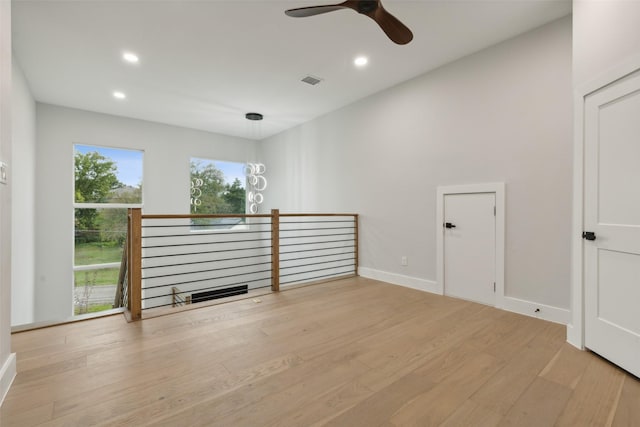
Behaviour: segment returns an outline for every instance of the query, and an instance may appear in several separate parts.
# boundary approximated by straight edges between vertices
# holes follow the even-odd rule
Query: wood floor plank
[[[533,336],[536,336],[541,331],[541,325],[538,319],[530,318],[525,316],[517,315],[513,313],[509,313],[504,319],[505,322],[517,326],[508,333],[503,334],[501,338],[485,351],[495,357],[505,360],[511,360],[525,347],[529,344]],[[558,336],[563,335],[563,342],[566,334],[564,330],[564,326],[558,325],[548,325]]]
[[[53,418],[53,402],[27,410],[15,410],[11,408],[11,403],[5,402],[0,410],[0,426],[18,426],[23,427],[40,426]]]
[[[316,425],[325,425],[328,421],[344,412],[373,394],[373,391],[363,385],[358,380],[348,381],[333,388],[329,388],[322,394],[317,395],[314,399],[303,406],[295,406],[293,410],[288,410],[288,405],[284,406],[277,418],[267,425],[272,427],[291,426],[295,426],[306,427]]]
[[[538,377],[533,382],[521,396],[507,413],[499,425],[504,426],[534,427],[543,426],[553,426],[556,420],[564,409],[571,394],[571,389],[545,379]]]
[[[454,413],[441,424],[442,427],[494,427],[500,424],[503,417],[502,415],[489,409],[487,409],[475,403],[470,400],[466,400]]]
[[[347,359],[337,363],[332,361],[321,376],[309,376],[298,381],[286,388],[277,392],[272,392],[258,401],[247,407],[242,411],[234,411],[223,417],[219,417],[215,412],[211,413],[212,417],[207,422],[215,421],[223,425],[246,425],[250,426],[263,425],[283,425],[287,407],[305,408],[317,401],[318,396],[322,395],[335,387],[340,388],[344,385],[348,386],[360,373],[366,371],[366,367],[353,359]]]
[[[134,357],[129,358],[126,362],[119,360],[107,360],[100,364],[83,367],[74,371],[57,373],[53,375],[47,375],[37,379],[30,377],[31,381],[19,381],[19,377],[10,399],[16,399],[20,401],[20,409],[24,410],[41,405],[53,399],[58,400],[68,398],[73,398],[73,396],[98,395],[111,386],[124,382],[132,378],[132,374],[135,381],[151,378],[160,381],[171,372],[178,373],[190,368],[194,361],[187,358],[181,358],[177,357],[182,351],[188,349],[165,343],[166,351],[143,352]]]
[[[576,387],[562,415],[557,422],[557,426],[606,426],[609,420],[614,418],[611,413],[615,411],[615,405],[618,400],[619,390],[625,377],[625,373],[621,369],[592,354],[590,362]]]
[[[178,425],[201,426],[217,425],[252,426],[271,420],[282,412],[282,408],[291,405],[302,405],[315,398],[313,392],[332,383],[339,383],[352,379],[367,368],[355,359],[347,359],[341,361],[316,359],[299,365],[274,376],[273,381],[259,381],[245,385],[226,394],[202,400],[193,406],[186,407],[150,424],[161,426],[174,426]],[[310,372],[322,371],[322,375],[310,375]],[[113,425],[130,425],[130,419],[126,423]],[[313,393],[306,394],[307,386]]]
[[[503,362],[490,355],[478,354],[471,358],[443,381],[431,389],[408,402],[393,414],[390,419],[391,423],[398,425],[438,425],[442,423],[479,388],[502,367]]]
[[[560,332],[560,325],[547,324],[539,327],[538,335],[530,336],[528,343],[517,350],[507,362],[505,366],[484,384],[484,386],[471,396],[471,400],[487,409],[504,415],[519,398],[558,351],[564,341]],[[545,329],[551,333],[543,334]]]
[[[540,374],[541,377],[572,389],[576,389],[575,388],[587,367],[592,357],[588,352],[582,351],[574,347],[567,343],[565,343]]]
[[[346,411],[328,420],[324,425],[329,426],[350,426],[361,425],[374,426],[379,424],[383,420],[389,420],[403,405],[421,395],[432,389],[436,384],[421,375],[408,374],[389,385]]]
[[[74,425],[143,425],[149,419],[159,418],[170,415],[184,407],[190,407],[193,403],[225,394],[244,385],[249,384],[294,366],[301,361],[294,355],[287,355],[280,358],[266,362],[258,366],[254,366],[250,371],[230,374],[225,370],[219,370],[211,369],[204,374],[200,371],[193,372],[187,375],[173,374],[162,383],[149,384],[144,387],[135,387],[131,389],[125,389],[122,393],[114,395],[111,399],[71,412],[65,416],[57,418],[47,425],[53,426]]]
[[[623,385],[612,422],[612,427],[626,427],[640,424],[640,379],[628,375],[625,376]]]
[[[429,425],[466,426],[526,425],[536,419],[539,425],[633,425],[638,418],[640,391],[637,379],[593,354],[574,349],[565,343],[565,327],[478,304],[357,277],[261,296],[260,303],[247,299],[164,315],[129,324],[120,315],[13,334],[12,350],[17,352],[18,374],[0,410],[1,427],[50,426],[263,426],[358,426]]]

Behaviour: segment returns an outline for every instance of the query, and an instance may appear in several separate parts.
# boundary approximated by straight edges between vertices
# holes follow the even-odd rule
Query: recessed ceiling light
[[[139,57],[135,54],[131,52],[124,52],[122,56],[123,60],[130,63],[138,63],[139,61]]]
[[[360,56],[355,58],[354,63],[357,67],[364,67],[368,62],[368,58],[364,56]]]
[[[126,94],[120,91],[115,91],[114,90],[113,95],[114,98],[122,100],[126,98]]]

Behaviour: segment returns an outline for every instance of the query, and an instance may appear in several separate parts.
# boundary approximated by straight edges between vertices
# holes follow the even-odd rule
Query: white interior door
[[[469,193],[467,194],[445,194],[444,199],[444,222],[443,226],[444,240],[444,291],[447,295],[495,306],[495,267],[496,263],[495,202],[495,193]]]
[[[585,346],[640,377],[640,71],[633,75],[606,87],[585,98],[584,158],[585,166],[584,220],[585,231],[595,233],[584,241]]]

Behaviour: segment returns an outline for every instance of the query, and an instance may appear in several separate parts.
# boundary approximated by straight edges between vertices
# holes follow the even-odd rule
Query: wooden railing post
[[[279,256],[280,256],[279,245],[279,230],[280,226],[279,213],[279,209],[271,209],[271,221],[272,257],[271,263],[272,267],[272,272],[271,287],[272,291],[277,292],[279,291],[280,281]]]
[[[355,275],[358,275],[359,257],[359,230],[358,226],[359,220],[359,216],[358,214],[354,214],[354,240],[355,262]]]
[[[141,319],[142,306],[141,275],[142,241],[142,216],[140,208],[129,209],[129,217],[128,221],[129,227],[129,249],[128,253],[129,257],[128,262],[129,267],[128,270],[128,305],[130,317],[132,321]]]

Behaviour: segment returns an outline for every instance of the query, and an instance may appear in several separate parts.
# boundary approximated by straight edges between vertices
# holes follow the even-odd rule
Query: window
[[[246,214],[246,187],[245,164],[241,163],[220,161],[198,158],[192,158],[190,163],[191,179],[191,203],[190,213],[195,214]],[[218,218],[214,219],[193,219],[194,230],[216,230],[229,229],[245,222],[243,218]]]
[[[127,227],[127,208],[132,207],[142,207],[143,152],[139,151],[75,144],[74,149],[74,232],[75,236],[74,253],[74,315],[111,309],[113,305]]]

